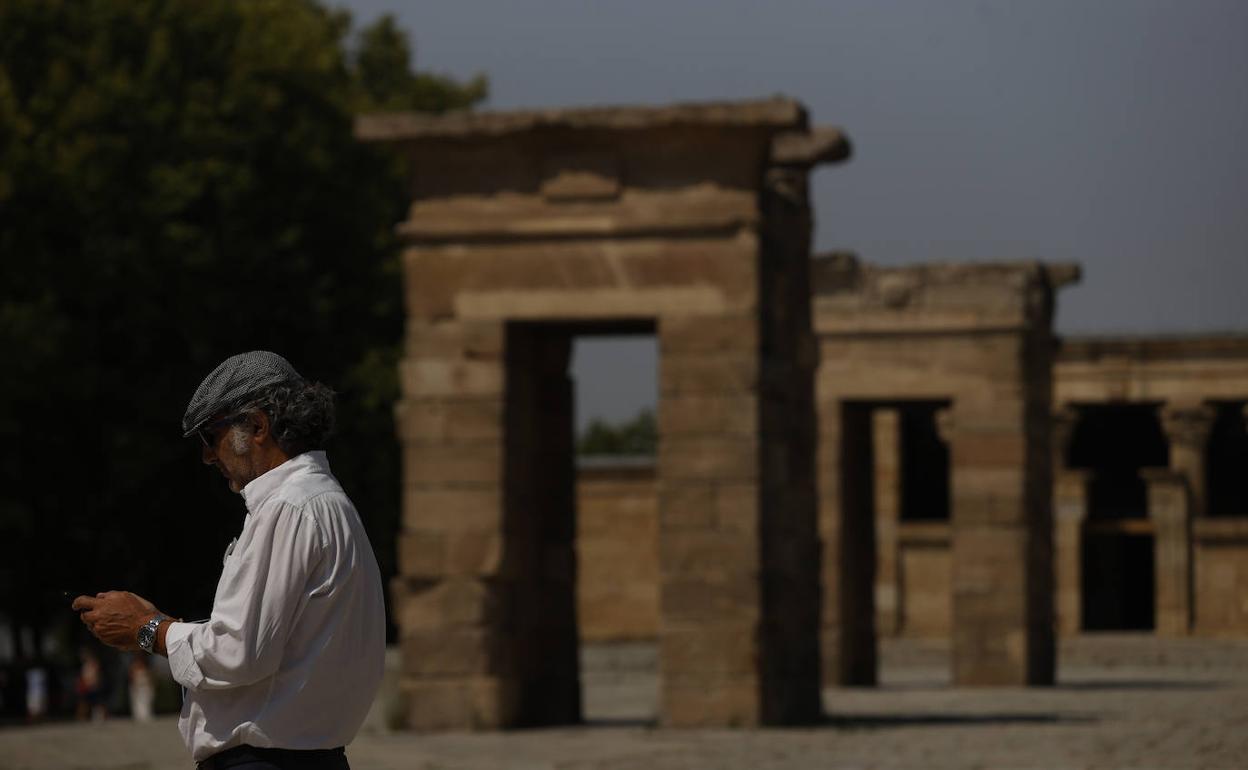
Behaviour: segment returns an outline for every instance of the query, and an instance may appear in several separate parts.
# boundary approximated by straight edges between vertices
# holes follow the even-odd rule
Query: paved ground
[[[808,770],[812,768],[1219,768],[1248,769],[1248,642],[1159,641],[1150,637],[1104,636],[1083,638],[1063,645],[1059,686],[1040,689],[968,690],[947,687],[946,651],[939,646],[895,642],[884,647],[883,685],[879,688],[827,691],[828,724],[817,728],[726,731],[670,731],[651,728],[655,690],[652,649],[632,648],[595,651],[585,663],[587,727],[480,734],[423,735],[374,731],[361,735],[348,751],[355,770],[467,770],[505,768],[520,770]],[[0,730],[0,769],[159,770],[190,767],[171,719],[142,726],[119,721],[97,725],[58,725]]]

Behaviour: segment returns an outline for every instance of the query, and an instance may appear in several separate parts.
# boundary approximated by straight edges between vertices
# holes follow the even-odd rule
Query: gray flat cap
[[[220,413],[240,406],[252,395],[266,387],[288,381],[298,381],[302,379],[290,363],[280,355],[267,351],[252,351],[232,356],[225,360],[202,381],[189,402],[182,421],[184,437],[188,437],[201,427],[211,418]]]

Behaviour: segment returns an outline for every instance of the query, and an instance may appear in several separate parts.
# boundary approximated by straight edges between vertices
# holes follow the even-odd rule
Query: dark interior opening
[[[878,681],[878,659],[874,588],[876,569],[875,483],[874,443],[871,425],[872,404],[842,402],[841,423],[840,491],[839,594],[841,622],[838,657],[839,670],[831,681],[842,686],[874,686]]]
[[[946,404],[932,402],[908,404],[900,406],[901,438],[901,493],[900,519],[904,521],[948,521],[950,517],[950,457],[949,448],[939,435],[936,422],[938,413]]]
[[[1207,456],[1208,516],[1248,516],[1248,428],[1245,424],[1244,401],[1215,403],[1216,415],[1211,430]]]
[[[1083,539],[1082,602],[1082,627],[1087,631],[1126,630],[1152,630],[1154,626],[1154,548],[1152,535],[1086,532]]]
[[[1114,529],[1114,521],[1143,520],[1148,518],[1147,487],[1140,474],[1141,468],[1169,466],[1169,446],[1159,421],[1157,403],[1082,406],[1069,449],[1068,465],[1093,471],[1089,487],[1088,512],[1082,539],[1082,629],[1089,631],[1120,630],[1149,630],[1155,627],[1154,537],[1146,532]],[[1110,528],[1098,528],[1098,523],[1110,523]]]
[[[1089,491],[1088,519],[1141,519],[1147,517],[1147,488],[1138,471],[1145,467],[1165,467],[1169,466],[1168,443],[1162,431],[1155,404],[1119,404],[1083,407],[1071,441],[1069,467],[1091,469],[1093,473]]]

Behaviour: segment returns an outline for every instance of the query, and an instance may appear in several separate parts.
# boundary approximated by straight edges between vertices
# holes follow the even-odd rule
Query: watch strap
[[[138,633],[138,642],[141,648],[146,652],[153,653],[156,639],[160,624],[169,618],[163,614],[157,613],[142,626]]]

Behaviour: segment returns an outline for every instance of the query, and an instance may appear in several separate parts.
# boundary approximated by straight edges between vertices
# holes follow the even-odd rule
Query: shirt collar
[[[242,488],[241,493],[249,512],[256,512],[268,499],[275,492],[288,481],[298,475],[321,472],[328,473],[329,469],[326,454],[322,449],[299,454],[254,479]]]

